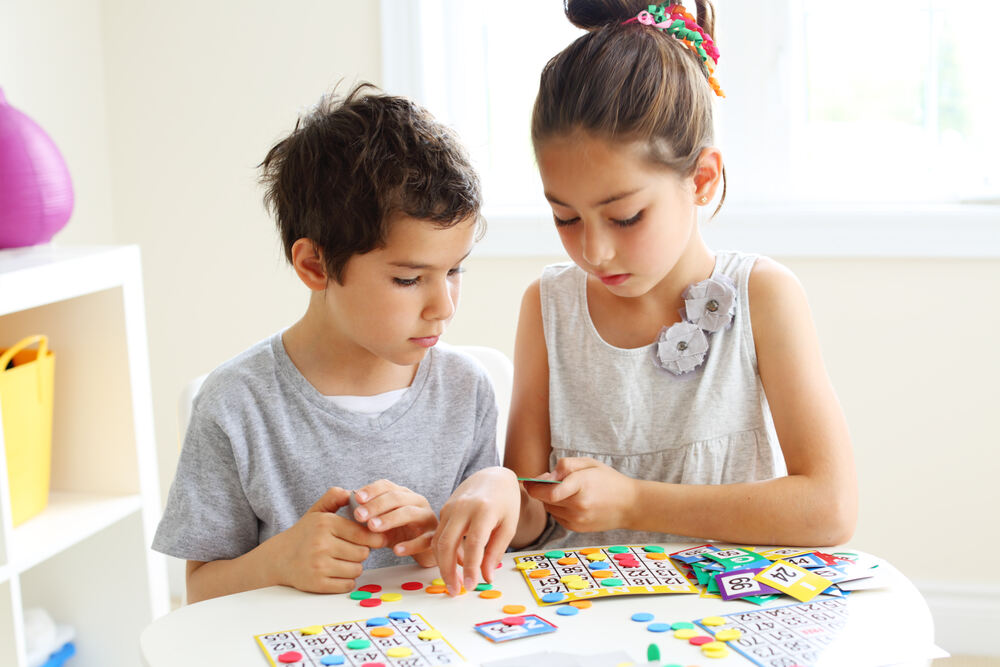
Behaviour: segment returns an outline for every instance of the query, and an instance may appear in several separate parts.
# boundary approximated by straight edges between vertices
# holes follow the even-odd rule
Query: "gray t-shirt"
[[[493,387],[485,369],[472,357],[442,343],[429,350],[404,396],[386,411],[374,416],[355,413],[333,405],[304,378],[288,357],[279,332],[217,368],[206,379],[194,401],[192,414],[169,497],[151,548],[178,558],[203,562],[237,557],[292,526],[332,485],[354,490],[383,477],[425,496],[436,513],[462,481],[477,470],[499,464],[495,442],[497,411]],[[364,563],[366,568],[394,565],[407,561],[386,549],[376,549]],[[338,513],[349,516],[348,507]]]

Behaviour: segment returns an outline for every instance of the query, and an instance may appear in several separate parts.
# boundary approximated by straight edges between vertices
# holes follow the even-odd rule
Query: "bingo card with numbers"
[[[380,662],[395,667],[432,667],[465,663],[462,655],[420,615],[395,612],[388,617],[377,617],[379,625],[369,625],[372,618],[257,635],[256,639],[272,667],[320,667],[339,664],[348,667],[359,667],[366,663]]]
[[[698,589],[679,571],[659,546],[612,546],[603,548],[593,547],[578,549],[553,550],[543,553],[515,557],[515,566],[521,571],[538,605],[559,604],[577,600],[611,596],[680,593],[700,593]]]
[[[727,642],[729,646],[760,667],[786,667],[815,665],[825,647],[831,643],[847,622],[847,612],[846,601],[839,597],[766,609],[728,614],[721,617],[727,622],[719,626],[708,626],[696,621],[710,635],[726,629],[735,629],[741,632],[741,638]]]

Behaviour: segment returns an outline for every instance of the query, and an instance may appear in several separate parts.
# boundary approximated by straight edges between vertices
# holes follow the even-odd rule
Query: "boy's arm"
[[[515,473],[524,476],[539,476],[548,466],[547,362],[541,324],[541,308],[537,281],[526,290],[522,305],[515,348],[515,367],[511,409],[508,423],[505,468],[496,467],[479,470],[460,485],[442,509],[440,523],[432,543],[443,578],[451,593],[459,591],[458,563],[462,564],[461,579],[466,587],[474,586],[480,573],[488,583],[500,558],[508,545],[523,546],[538,538],[545,525],[546,515],[541,503],[529,498],[517,481]],[[523,446],[528,441],[534,446]]]
[[[324,593],[339,593],[351,590],[370,549],[384,546],[385,536],[369,532],[365,527],[333,513],[349,502],[349,491],[332,486],[303,516],[295,525],[267,540],[248,552],[234,559],[207,562],[187,561],[187,592],[189,603],[272,585],[288,585],[307,592]]]
[[[590,458],[561,459],[555,473],[566,482],[532,491],[564,526],[579,531],[607,529],[601,522],[613,521],[616,528],[671,533],[748,544],[834,545],[847,541],[853,532],[857,513],[856,477],[846,421],[825,370],[805,294],[793,274],[770,260],[760,259],[754,269],[749,283],[751,314],[760,378],[768,400],[789,476],[758,482],[710,485],[684,485],[631,479]],[[603,498],[595,499],[592,492],[599,489]]]

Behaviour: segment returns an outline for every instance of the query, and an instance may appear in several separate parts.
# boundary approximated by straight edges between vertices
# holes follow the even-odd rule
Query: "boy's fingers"
[[[433,535],[433,531],[428,531],[409,540],[399,542],[393,548],[394,553],[398,555],[415,555],[430,550]]]
[[[456,560],[458,556],[459,543],[462,535],[464,522],[457,522],[443,517],[432,540],[432,547],[439,565],[440,572],[446,586],[450,590],[458,590],[459,588]]]
[[[433,529],[432,513],[424,509],[412,506],[407,506],[394,509],[383,515],[371,519],[366,523],[372,532],[383,533],[393,529],[412,524],[423,523]]]
[[[337,554],[332,554],[329,562],[329,566],[326,573],[328,577],[353,580],[360,576],[363,571],[362,561],[367,557],[368,553],[367,549],[346,543],[340,543],[353,548],[344,550],[347,552],[351,552],[351,556],[344,552]],[[354,552],[352,549],[358,549],[364,550],[359,554]],[[359,555],[362,557],[354,558]]]
[[[427,502],[423,497],[406,489],[399,488],[377,495],[367,502],[357,507],[354,513],[356,518],[363,522],[382,515],[404,506],[421,506]]]
[[[474,520],[472,525],[465,535],[462,549],[463,557],[463,582],[467,590],[471,590],[476,586],[488,541],[496,525],[482,519]]]
[[[354,491],[360,503],[367,503],[372,499],[388,492],[405,488],[385,479],[379,479]]]
[[[371,532],[364,526],[338,515],[333,515],[331,524],[330,531],[334,536],[351,543],[373,549],[385,546],[386,538],[383,534]]]
[[[493,579],[493,575],[497,565],[514,535],[515,531],[504,522],[495,530],[486,548],[483,559],[481,571],[486,582],[492,583]]]
[[[326,512],[333,513],[349,503],[350,499],[350,492],[339,487],[331,487],[306,511],[311,512]]]

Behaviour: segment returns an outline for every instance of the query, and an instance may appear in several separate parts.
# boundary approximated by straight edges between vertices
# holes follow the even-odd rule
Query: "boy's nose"
[[[452,287],[446,283],[435,290],[431,298],[425,307],[424,316],[426,319],[437,320],[446,320],[451,318],[455,314],[458,294],[456,289],[454,295],[452,292]]]

